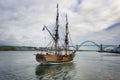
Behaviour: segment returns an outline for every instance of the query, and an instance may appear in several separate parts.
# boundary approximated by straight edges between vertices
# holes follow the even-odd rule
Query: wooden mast
[[[57,3],[57,13],[56,20],[56,24],[55,37],[55,54],[58,54],[58,42],[59,36],[58,32],[59,24],[58,25],[59,18],[58,5]]]
[[[67,13],[66,15],[66,29],[65,42],[65,53],[67,56],[68,46],[69,42],[68,41],[68,22]]]

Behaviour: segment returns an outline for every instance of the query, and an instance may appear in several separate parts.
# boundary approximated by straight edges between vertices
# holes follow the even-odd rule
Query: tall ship
[[[60,63],[69,62],[73,60],[75,56],[76,50],[72,49],[70,49],[69,45],[70,47],[70,41],[72,41],[70,35],[68,28],[68,23],[67,14],[66,17],[66,22],[64,30],[65,32],[63,42],[63,44],[60,44],[60,40],[61,42],[60,37],[60,30],[59,26],[60,28],[59,23],[59,14],[58,3],[57,6],[57,11],[56,22],[55,31],[54,29],[55,33],[53,35],[50,30],[49,30],[47,26],[44,26],[43,30],[46,29],[52,38],[53,44],[52,42],[53,46],[50,47],[52,48],[51,50],[49,46],[49,48],[46,48],[44,49],[48,51],[45,53],[43,52],[46,52],[42,50],[41,52],[36,54],[36,61],[43,64],[46,63]]]

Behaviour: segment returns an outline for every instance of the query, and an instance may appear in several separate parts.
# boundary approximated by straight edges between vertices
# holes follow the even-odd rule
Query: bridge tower
[[[79,50],[79,45],[76,45],[76,50]]]
[[[103,46],[104,45],[100,44],[100,52],[101,52],[105,51],[103,50]]]

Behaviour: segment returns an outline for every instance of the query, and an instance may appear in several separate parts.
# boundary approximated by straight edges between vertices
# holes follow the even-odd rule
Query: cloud
[[[93,40],[99,43],[107,42],[109,44],[116,42],[116,44],[119,43],[118,32],[115,31],[118,29],[111,30],[111,32],[105,31],[104,30],[109,27],[109,25],[113,24],[117,22],[120,22],[120,14],[119,16],[120,10],[120,1],[118,0],[115,1],[111,0],[64,0],[50,0],[52,1],[46,0],[0,0],[0,45],[17,45],[36,46],[45,46],[44,43],[47,43],[49,38],[50,38],[48,32],[46,31],[42,32],[42,29],[44,24],[47,25],[52,32],[55,25],[56,9],[56,4],[59,3],[60,19],[59,23],[61,28],[65,26],[65,14],[67,13],[68,15],[70,32],[73,39],[73,43],[75,44],[79,44],[84,41],[87,40]],[[111,35],[114,33],[114,36]]]
[[[116,26],[112,29],[106,30],[108,29],[103,30],[99,32],[95,32],[94,34],[90,35],[96,37],[93,39],[92,37],[92,40],[99,43],[100,45],[100,43],[105,44],[109,45],[108,44],[114,45],[112,44],[117,45],[119,45],[120,43],[120,39],[119,41],[120,37],[119,39],[120,30],[119,32],[120,28],[120,24],[118,28],[118,25],[116,28]]]
[[[92,40],[99,43],[105,43],[106,41],[106,44],[111,44],[115,42],[117,41],[115,40],[118,40],[116,44],[118,43],[118,44],[120,43],[118,39],[120,37],[112,37],[112,33],[117,34],[115,35],[120,35],[114,30],[113,32],[109,33],[109,31],[106,31],[105,33],[104,29],[108,28],[110,24],[111,25],[114,24],[119,21],[120,16],[119,15],[120,9],[118,4],[120,4],[120,1],[116,1],[108,0],[107,1],[101,0],[83,0],[81,4],[80,6],[79,4],[79,9],[77,10],[80,10],[76,13],[72,13],[75,15],[71,17],[73,18],[71,20],[70,18],[72,24],[74,25],[72,26],[75,26],[74,30],[75,32],[72,33],[75,35],[72,35],[77,37],[73,39],[75,40],[74,41],[78,43],[76,44],[79,44],[84,41],[87,40]],[[104,32],[102,35],[103,30]],[[78,30],[76,31],[76,28]],[[77,32],[78,32],[79,33],[75,33]],[[79,41],[78,39],[79,36]],[[79,35],[76,35],[77,34]]]
[[[111,25],[107,28],[105,29],[108,30],[113,29],[115,27],[119,27],[120,26],[120,22],[116,23],[115,23]]]

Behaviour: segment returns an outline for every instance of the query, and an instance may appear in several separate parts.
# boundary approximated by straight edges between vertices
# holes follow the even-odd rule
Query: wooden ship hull
[[[58,63],[69,62],[73,60],[75,55],[76,54],[63,55],[49,54],[46,55],[42,54],[36,54],[36,61],[40,63]]]

